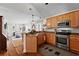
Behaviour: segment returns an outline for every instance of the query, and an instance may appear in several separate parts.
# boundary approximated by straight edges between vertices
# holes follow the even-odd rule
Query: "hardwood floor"
[[[42,54],[38,53],[23,53],[22,50],[22,41],[21,40],[17,41],[19,40],[10,40],[8,41],[7,42],[7,51],[5,52],[0,52],[0,56],[42,56]]]

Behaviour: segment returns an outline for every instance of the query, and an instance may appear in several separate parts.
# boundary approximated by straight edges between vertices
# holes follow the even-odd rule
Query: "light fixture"
[[[41,20],[41,17],[40,18]]]
[[[45,5],[48,5],[48,3],[45,3]]]
[[[32,10],[32,8],[29,8],[29,10]]]
[[[32,13],[32,18],[34,16]]]

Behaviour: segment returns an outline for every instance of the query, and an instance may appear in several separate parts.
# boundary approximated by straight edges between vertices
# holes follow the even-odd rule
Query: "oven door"
[[[61,43],[62,44],[67,45],[67,38],[65,37],[57,37],[57,43]]]
[[[56,38],[57,39],[57,43],[59,43],[67,45],[69,37],[66,35],[57,35]]]
[[[69,37],[66,35],[57,35],[56,38],[57,43],[57,47],[67,50],[69,50]]]

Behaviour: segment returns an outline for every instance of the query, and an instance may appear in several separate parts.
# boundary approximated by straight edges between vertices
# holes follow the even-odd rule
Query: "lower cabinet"
[[[26,34],[26,52],[29,53],[36,53],[37,51],[37,36],[28,34],[27,36]]]
[[[55,33],[49,32],[47,32],[46,35],[46,42],[52,45],[56,45],[56,40]]]
[[[73,53],[78,53],[79,55],[79,35],[70,35],[70,51],[75,52]]]
[[[26,47],[25,48],[27,53],[37,53],[37,48],[42,44],[45,42],[45,34],[43,33],[39,33],[35,34],[27,34],[26,37],[25,42],[26,40]]]
[[[39,46],[44,43],[46,39],[45,38],[45,33],[39,33],[37,37],[38,40],[37,41],[38,46]]]

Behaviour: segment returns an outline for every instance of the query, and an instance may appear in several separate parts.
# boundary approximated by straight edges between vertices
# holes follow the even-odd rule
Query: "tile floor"
[[[47,56],[79,56],[75,54],[65,50],[55,47],[52,46],[47,44],[45,44],[39,48],[38,51],[44,55]]]

